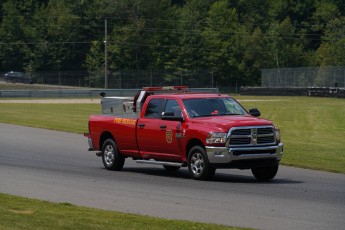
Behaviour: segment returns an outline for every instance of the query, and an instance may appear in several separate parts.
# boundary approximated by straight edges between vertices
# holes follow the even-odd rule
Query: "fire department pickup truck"
[[[187,167],[192,178],[199,180],[211,179],[214,175],[217,168],[250,169],[257,180],[269,180],[275,177],[278,170],[278,166],[283,154],[283,145],[281,141],[279,129],[270,121],[258,118],[261,113],[256,109],[246,110],[233,97],[216,93],[202,93],[188,92],[188,87],[153,87],[145,88],[137,93],[134,98],[103,97],[101,101],[103,115],[90,115],[89,126],[89,132],[84,134],[88,139],[89,151],[97,151],[96,155],[101,157],[105,168],[109,170],[122,170],[126,158],[131,158],[139,163],[162,165],[166,170],[171,171],[177,170],[181,167]]]

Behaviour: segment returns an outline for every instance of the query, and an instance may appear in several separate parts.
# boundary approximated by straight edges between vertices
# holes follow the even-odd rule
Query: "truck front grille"
[[[233,128],[229,131],[228,140],[229,146],[238,146],[236,147],[245,146],[275,145],[275,138],[274,127],[272,126],[259,127],[261,126],[257,127],[239,127]]]

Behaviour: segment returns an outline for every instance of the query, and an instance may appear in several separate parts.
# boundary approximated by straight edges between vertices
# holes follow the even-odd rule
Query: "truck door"
[[[161,116],[163,111],[176,114],[181,114],[181,108],[176,100],[167,100],[154,98],[149,101],[144,117],[139,119],[138,123],[137,134],[138,145],[142,156],[145,158],[153,158],[157,160],[179,161],[182,159],[181,130],[181,121],[167,120],[163,120]]]

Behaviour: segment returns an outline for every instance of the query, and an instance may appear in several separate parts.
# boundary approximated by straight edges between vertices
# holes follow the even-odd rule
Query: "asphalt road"
[[[96,157],[93,152],[87,152],[87,140],[81,135],[4,124],[0,124],[0,192],[56,202],[68,202],[78,205],[174,219],[180,219],[262,229],[344,229],[345,223],[345,175],[314,171],[282,166],[273,182],[258,183],[248,170],[218,170],[213,181],[196,181],[189,178],[187,170],[183,168],[177,172],[169,173],[159,166],[137,164],[131,160],[127,160],[123,170],[119,172],[108,171],[104,169],[100,158]]]

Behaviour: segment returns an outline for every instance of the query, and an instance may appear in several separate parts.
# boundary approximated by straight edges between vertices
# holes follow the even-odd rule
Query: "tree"
[[[101,85],[101,81],[104,76],[104,53],[103,44],[99,41],[93,41],[89,51],[87,54],[85,62],[85,66],[89,74],[88,76],[89,86],[95,86],[100,87]]]
[[[241,24],[242,23],[252,28],[252,29],[256,27],[263,27],[269,17],[268,16],[269,1],[265,0],[238,0],[236,1],[230,1],[231,6],[232,8],[236,8]]]
[[[240,45],[240,48],[242,52],[242,56],[238,68],[241,74],[241,78],[238,85],[259,85],[260,81],[261,69],[269,65],[268,58],[269,54],[266,47],[265,35],[259,27],[258,27],[250,31],[248,27],[242,26]]]
[[[301,38],[296,34],[296,30],[294,26],[293,26],[289,17],[287,17],[281,22],[272,23],[269,29],[266,34],[267,49],[270,55],[268,57],[271,61],[269,67],[273,68],[292,67],[303,66],[304,61],[303,50],[303,42],[300,42]]]
[[[37,15],[36,20],[37,26],[35,30],[38,47],[36,54],[42,64],[39,70],[55,70],[57,71],[62,69],[67,70],[72,70],[76,67],[80,68],[81,62],[79,59],[78,50],[84,41],[79,40],[79,35],[80,30],[78,27],[80,18],[71,11],[71,7],[61,0],[54,1],[50,1],[47,6],[43,9],[41,13]]]
[[[17,3],[14,1],[3,2],[3,12],[2,23],[0,33],[0,37],[1,41],[0,46],[0,54],[1,66],[3,70],[23,70],[23,65],[25,57],[25,50],[29,48],[27,47],[29,39],[26,34],[26,28],[27,22],[25,16],[20,11],[17,7]]]
[[[241,58],[241,53],[239,49],[240,26],[236,9],[232,8],[229,8],[228,1],[222,0],[214,3],[208,12],[208,15],[206,21],[205,29],[203,33],[206,51],[204,56],[209,68],[215,71],[220,78],[219,80],[222,85],[229,86],[234,86],[241,78],[238,67]]]
[[[323,65],[343,65],[344,42],[343,37],[344,32],[345,2],[341,0],[301,0],[208,0],[154,0],[150,1],[138,0],[90,0],[74,1],[52,0],[2,0],[0,4],[0,71],[16,70],[30,72],[40,71],[89,70],[90,77],[101,76],[104,69],[104,20],[108,21],[108,66],[110,71],[125,71],[166,70],[165,81],[158,84],[174,83],[183,76],[185,83],[201,81],[197,76],[203,69],[213,73],[218,83],[226,86],[259,84],[260,70],[266,68],[278,68]]]
[[[340,17],[342,18],[337,18],[331,21],[327,24],[325,34],[322,39],[322,43],[316,53],[316,63],[320,66],[345,66],[345,17]]]

